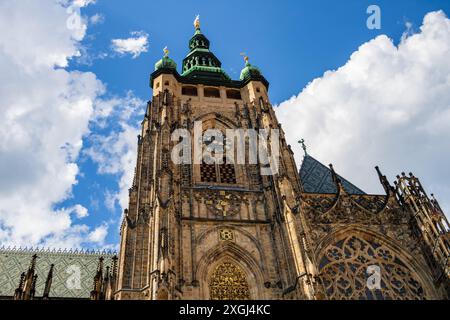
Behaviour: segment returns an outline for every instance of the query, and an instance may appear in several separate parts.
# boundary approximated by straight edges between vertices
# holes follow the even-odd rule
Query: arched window
[[[204,96],[207,97],[220,98],[220,93],[219,89],[215,88],[209,87],[208,88],[204,88]]]
[[[213,300],[250,300],[250,293],[248,284],[243,271],[237,266],[229,261],[225,261],[217,266],[211,275],[209,283],[210,299]]]
[[[329,299],[378,300],[393,299],[411,300],[425,298],[425,293],[414,271],[408,268],[404,261],[389,248],[373,240],[367,240],[351,235],[327,247],[319,263],[319,267],[326,294]]]

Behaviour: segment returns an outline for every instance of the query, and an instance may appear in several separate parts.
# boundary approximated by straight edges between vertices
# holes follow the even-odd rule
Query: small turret
[[[15,291],[14,296],[14,300],[30,300],[34,299],[37,276],[35,273],[35,271],[37,256],[35,253],[32,257],[30,265],[26,274],[24,271],[21,275],[18,288]]]
[[[103,262],[104,258],[100,256],[96,274],[94,277],[93,289],[91,292],[91,300],[103,300],[102,294],[103,280]]]
[[[426,245],[423,249],[427,257],[434,272],[434,277],[437,284],[443,286],[450,297],[450,244],[448,235],[450,234],[450,225],[447,218],[434,197],[429,198],[418,178],[411,173],[407,176],[403,171],[401,175],[397,175],[397,180],[395,183],[397,198],[402,205],[410,209],[413,214],[417,232],[421,234]]]
[[[261,81],[267,88],[268,86],[268,82],[264,77],[261,72],[259,68],[249,63],[249,57],[246,55],[244,55],[245,66],[242,70],[240,74],[240,80],[245,82],[254,81]]]
[[[177,66],[177,65],[174,60],[171,59],[168,55],[169,55],[169,51],[167,47],[166,46],[163,50],[164,54],[163,58],[158,61],[155,65],[155,71],[159,70],[160,69],[172,69],[176,70]]]
[[[22,300],[23,294],[24,283],[26,274],[24,273],[26,272],[22,272],[20,277],[19,284],[15,291],[13,300]]]

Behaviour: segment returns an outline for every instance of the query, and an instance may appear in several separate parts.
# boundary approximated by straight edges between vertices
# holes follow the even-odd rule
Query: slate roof
[[[50,293],[50,298],[70,298],[89,299],[92,288],[94,276],[96,272],[99,258],[104,257],[106,265],[109,265],[114,253],[108,252],[94,252],[90,251],[82,252],[75,251],[47,250],[34,250],[18,249],[0,248],[0,297],[12,297],[19,283],[21,273],[27,271],[33,254],[37,254],[36,271],[38,276],[36,286],[36,298],[42,297],[45,283],[51,263],[55,265]],[[71,288],[70,281],[74,279],[74,272],[80,271],[80,279],[79,284]]]
[[[330,169],[311,156],[306,154],[303,160],[300,170],[300,179],[303,186],[305,192],[310,193],[322,193],[326,194],[333,193],[337,193],[337,189],[332,177],[332,173]],[[338,175],[346,192],[350,194],[365,194],[365,192],[360,189],[344,178]]]

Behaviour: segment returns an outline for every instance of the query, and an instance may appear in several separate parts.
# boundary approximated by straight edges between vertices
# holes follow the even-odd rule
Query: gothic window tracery
[[[209,159],[209,161],[202,160],[202,164],[200,166],[200,177],[202,182],[224,183],[227,184],[236,184],[236,175],[235,168],[234,164],[230,163],[225,154],[223,154],[223,158],[222,163],[215,163],[214,159]],[[219,142],[216,141],[213,136],[206,139],[208,141],[204,143],[204,149],[217,150],[219,149],[223,151],[225,147],[224,145],[218,147]],[[214,155],[215,151],[212,152]]]
[[[324,254],[321,259],[319,267],[326,294],[329,299],[381,300],[399,299],[404,300],[425,299],[425,294],[423,289],[414,272],[408,268],[401,258],[389,248],[374,241],[366,240],[356,236],[350,236],[327,247]],[[380,277],[379,288],[368,285],[369,278],[374,274],[368,272],[372,266],[378,267]]]
[[[229,184],[236,184],[236,178],[234,165],[229,163],[225,163],[226,160],[224,159],[222,164],[209,164],[203,161],[200,167],[201,181],[204,182],[222,183]]]
[[[209,281],[210,299],[213,300],[246,300],[250,299],[250,293],[248,284],[244,273],[241,268],[229,261],[225,261],[217,266],[213,272]]]

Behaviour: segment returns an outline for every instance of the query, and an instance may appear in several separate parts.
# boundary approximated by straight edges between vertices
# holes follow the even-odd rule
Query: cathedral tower
[[[183,61],[181,75],[166,48],[163,58],[157,62],[150,79],[153,97],[147,108],[138,142],[138,155],[134,181],[130,193],[129,208],[125,212],[121,233],[117,299],[278,299],[295,298],[312,299],[321,294],[316,281],[314,263],[310,257],[304,222],[298,213],[299,207],[300,182],[292,151],[287,144],[268,97],[268,82],[257,67],[253,66],[247,58],[239,80],[232,80],[221,67],[221,62],[210,49],[210,42],[200,29],[200,22],[198,18],[194,22],[195,32],[189,43],[189,52]],[[223,135],[227,142],[233,140],[236,145],[244,141],[244,161],[238,161],[239,149],[220,154],[214,147],[217,135]],[[183,160],[180,164],[173,160],[174,154],[179,156],[177,146],[184,139]],[[204,154],[213,147],[210,158],[195,155],[196,151]],[[267,143],[260,144],[261,137],[267,137]],[[173,134],[177,129],[186,136]],[[252,156],[250,150],[258,151],[256,157]],[[229,136],[230,130],[235,130],[235,136]],[[207,132],[213,132],[216,136],[209,136]]]

